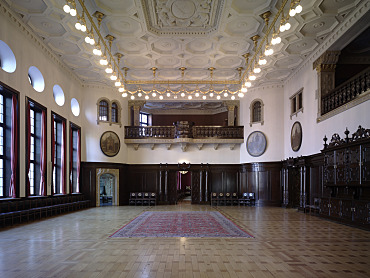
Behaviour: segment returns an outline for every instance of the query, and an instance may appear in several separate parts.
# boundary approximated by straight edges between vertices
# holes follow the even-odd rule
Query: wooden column
[[[201,204],[202,200],[202,191],[203,193],[202,189],[203,183],[202,181],[203,177],[203,171],[201,168],[200,173],[200,175],[199,188],[200,186],[199,191],[199,201]]]

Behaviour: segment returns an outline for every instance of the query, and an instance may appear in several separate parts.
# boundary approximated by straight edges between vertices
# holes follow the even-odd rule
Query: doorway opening
[[[99,180],[100,198],[100,206],[111,206],[114,204],[115,188],[115,176],[111,174],[106,173],[101,175]]]
[[[181,201],[190,202],[192,201],[192,197],[191,172],[189,171],[177,171],[177,202]]]

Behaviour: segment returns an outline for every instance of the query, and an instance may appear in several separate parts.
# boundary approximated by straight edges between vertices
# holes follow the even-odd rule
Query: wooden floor
[[[175,206],[139,207],[107,207],[95,208],[63,215],[44,220],[0,230],[0,277],[6,278],[19,277],[25,278],[32,277],[110,277],[256,277],[260,278],[267,277],[370,277],[370,232],[330,222],[290,209],[267,207],[218,207],[219,210],[255,237],[243,239],[231,238],[214,239],[210,238],[109,238],[109,236],[146,209],[163,211],[186,210],[200,211],[216,209],[209,206],[200,206],[183,203]]]

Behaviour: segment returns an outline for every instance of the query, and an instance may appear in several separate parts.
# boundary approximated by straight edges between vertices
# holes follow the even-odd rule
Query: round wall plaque
[[[301,124],[298,121],[293,124],[291,132],[291,144],[292,150],[296,152],[300,149],[302,141],[302,128]]]
[[[100,139],[100,146],[103,153],[107,156],[112,157],[118,154],[118,153],[120,149],[120,140],[118,136],[115,132],[109,131],[107,131],[103,133]]]
[[[250,155],[256,157],[260,156],[265,152],[267,144],[267,141],[265,136],[264,133],[263,133],[259,131],[253,131],[248,137],[246,144],[247,150]]]

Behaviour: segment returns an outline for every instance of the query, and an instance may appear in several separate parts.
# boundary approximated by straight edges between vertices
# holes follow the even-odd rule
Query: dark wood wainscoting
[[[191,178],[191,198],[193,204],[210,204],[210,196],[212,192],[226,192],[242,194],[244,192],[254,192],[256,197],[256,205],[273,205],[280,206],[282,202],[280,180],[282,162],[273,162],[269,163],[233,164],[216,165],[202,164],[190,164],[186,170],[190,172]],[[183,169],[175,164],[146,164],[134,165],[105,163],[83,162],[81,168],[81,189],[84,194],[90,198],[92,205],[96,205],[96,178],[98,169],[119,169],[119,205],[127,205],[129,202],[129,192],[157,192],[157,204],[176,204],[179,196],[177,188],[177,183],[178,171]]]

